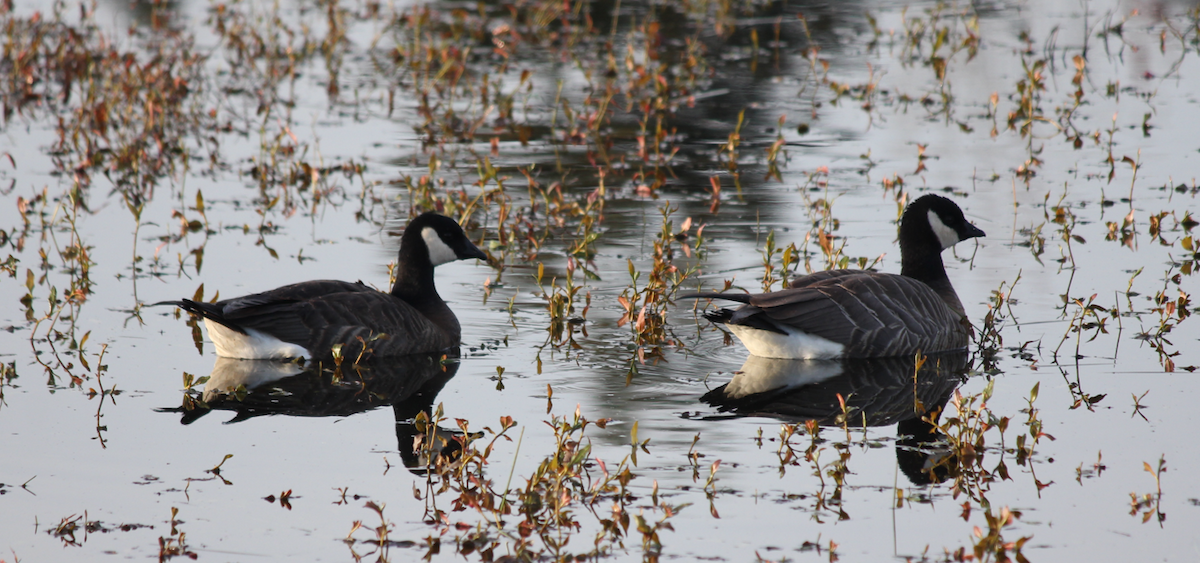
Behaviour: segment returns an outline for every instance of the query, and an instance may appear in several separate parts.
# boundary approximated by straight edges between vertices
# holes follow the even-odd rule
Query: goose
[[[436,352],[460,345],[461,327],[455,315],[437,293],[434,282],[434,267],[445,263],[472,258],[486,261],[488,256],[470,241],[456,220],[429,211],[412,220],[403,233],[395,271],[397,280],[388,294],[362,284],[330,280],[314,280],[284,286],[268,291],[210,303],[185,299],[161,302],[154,305],[174,305],[202,318],[218,355],[227,358],[266,360],[284,360],[297,358],[324,359],[339,353],[346,358],[397,356]]]
[[[786,290],[760,294],[694,293],[680,297],[719,299],[743,303],[738,309],[720,309],[704,314],[709,321],[726,326],[745,346],[752,355],[770,358],[801,359],[872,358],[952,351],[965,348],[969,340],[969,325],[962,305],[947,276],[940,252],[966,239],[985,236],[984,232],[966,220],[961,209],[952,200],[930,193],[913,201],[903,212],[899,232],[901,271],[900,275],[862,270],[829,270],[796,278]]]

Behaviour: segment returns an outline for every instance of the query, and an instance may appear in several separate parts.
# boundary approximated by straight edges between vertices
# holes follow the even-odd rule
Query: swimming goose
[[[726,325],[742,342],[751,354],[768,358],[817,359],[887,357],[965,349],[970,337],[964,310],[946,274],[940,252],[966,239],[984,236],[984,232],[967,221],[958,205],[946,198],[931,194],[916,199],[907,207],[900,221],[899,240],[902,266],[900,275],[860,270],[834,270],[819,272],[795,279],[786,290],[760,294],[695,293],[680,297],[722,299],[745,304],[736,310],[722,309],[704,314],[709,321]]]
[[[380,292],[363,284],[329,280],[308,281],[285,286],[269,291],[211,303],[198,302],[187,299],[157,303],[174,305],[202,317],[219,356],[243,359],[329,358],[339,344],[341,356],[354,360],[366,349],[364,356],[395,356],[436,352],[460,344],[461,329],[455,315],[437,293],[434,282],[434,267],[453,261],[471,258],[486,260],[487,256],[468,239],[456,221],[429,211],[412,220],[402,236],[396,270],[396,280],[390,293]]]

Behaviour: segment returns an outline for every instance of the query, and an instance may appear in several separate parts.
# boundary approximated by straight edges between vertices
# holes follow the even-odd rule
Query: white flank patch
[[[953,229],[944,224],[936,212],[931,209],[928,213],[928,219],[930,226],[940,242],[943,250],[947,249],[957,244],[960,240],[959,234]]]
[[[425,227],[422,231],[421,235],[427,247],[431,263],[436,266],[458,260],[458,256],[440,237],[435,229],[431,227]]]
[[[246,360],[223,357],[218,357],[203,392],[203,400],[207,402],[213,400],[221,395],[234,393],[239,386],[251,389],[298,374],[304,368],[303,363],[256,360]]]
[[[229,358],[246,359],[254,360],[281,359],[287,359],[310,356],[309,352],[304,348],[298,345],[282,341],[274,337],[248,328],[245,335],[206,318],[205,323],[210,338],[215,346],[218,356]]]
[[[725,326],[737,336],[752,355],[768,358],[793,359],[833,359],[842,357],[844,345],[806,333],[797,331],[786,334],[729,324]]]
[[[770,358],[751,355],[727,385],[724,392],[726,397],[736,399],[759,393],[791,389],[818,383],[842,374],[844,370],[842,362],[826,360],[797,360]]]

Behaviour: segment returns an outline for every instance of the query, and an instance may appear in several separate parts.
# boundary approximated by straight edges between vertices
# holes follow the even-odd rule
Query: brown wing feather
[[[730,322],[752,326],[766,323],[798,330],[844,344],[846,357],[884,357],[908,354],[918,349],[929,353],[964,348],[969,341],[960,316],[952,311],[938,294],[922,282],[903,276],[873,272],[840,270],[819,273],[799,278],[791,289],[753,296],[747,306],[734,312]]]
[[[392,356],[436,352],[458,344],[458,335],[449,334],[409,304],[389,294],[375,291],[368,293],[343,293],[326,296],[308,301],[301,320],[310,332],[307,348],[315,354],[322,353],[338,343],[343,344],[342,353],[348,357],[357,357],[365,344],[371,355]],[[387,336],[372,340],[379,335]]]
[[[203,315],[237,330],[252,329],[304,347],[317,358],[331,356],[333,345],[342,344],[341,353],[348,358],[356,358],[365,346],[369,356],[393,356],[435,352],[458,344],[458,334],[449,334],[411,305],[387,293],[379,292],[360,283],[321,280],[290,285],[266,292],[219,302],[204,308]]]
[[[360,282],[355,283],[333,280],[314,280],[284,286],[268,291],[220,301],[214,304],[222,310],[225,318],[236,319],[243,315],[253,315],[258,313],[255,307],[302,301],[340,293],[379,292]]]

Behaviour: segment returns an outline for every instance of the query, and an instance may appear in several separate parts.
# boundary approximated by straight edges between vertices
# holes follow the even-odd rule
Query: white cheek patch
[[[928,213],[928,220],[931,228],[939,240],[943,250],[947,249],[957,244],[960,240],[959,234],[953,229],[944,224],[936,212],[931,209]]]
[[[458,256],[440,237],[435,229],[431,227],[425,227],[421,234],[427,248],[430,260],[433,266],[436,266],[458,260]]]

